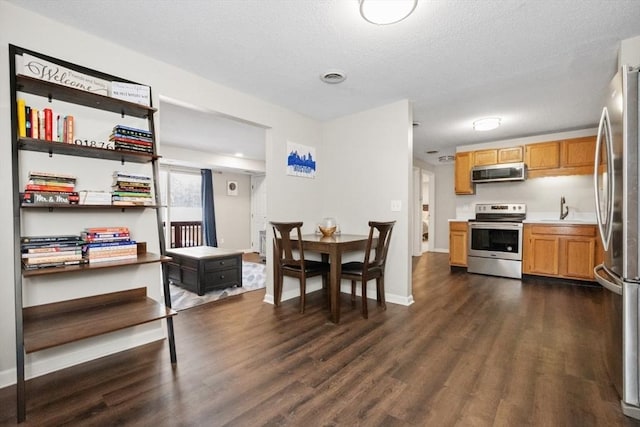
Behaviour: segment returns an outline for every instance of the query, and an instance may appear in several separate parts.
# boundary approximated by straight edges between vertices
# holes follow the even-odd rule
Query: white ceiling
[[[414,155],[431,162],[435,158],[424,153],[428,150],[440,150],[436,156],[452,153],[455,146],[596,126],[606,85],[615,72],[620,40],[640,35],[640,0],[419,0],[413,16],[392,26],[375,26],[363,20],[358,13],[358,0],[59,0],[8,0],[13,3],[211,79],[319,120],[326,120],[408,98],[414,106],[414,120],[421,124],[414,128]],[[504,123],[497,130],[481,133],[472,131],[471,123],[475,118],[500,115]],[[320,82],[319,75],[331,68],[346,72],[347,80],[334,86]],[[178,126],[183,133],[194,126]]]

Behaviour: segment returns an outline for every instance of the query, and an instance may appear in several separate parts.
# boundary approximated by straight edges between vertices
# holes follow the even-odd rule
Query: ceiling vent
[[[331,84],[335,84],[343,82],[346,78],[346,75],[341,71],[336,70],[332,70],[324,73],[320,76],[320,79],[326,83]]]

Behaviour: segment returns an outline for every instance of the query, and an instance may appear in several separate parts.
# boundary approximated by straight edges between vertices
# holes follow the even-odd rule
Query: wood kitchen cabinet
[[[533,144],[528,144],[525,149],[525,162],[527,166],[529,177],[532,177],[532,173],[537,170],[543,170],[558,169],[560,166],[560,141],[553,141],[549,142]]]
[[[596,136],[588,136],[563,140],[532,144],[528,144],[525,149],[525,160],[528,170],[528,177],[532,178],[548,176],[559,176],[592,174],[594,165]]]
[[[468,230],[468,223],[465,221],[455,221],[449,223],[450,230],[449,235],[449,260],[450,266],[467,267]]]
[[[474,156],[474,152],[457,152],[455,158],[455,184],[454,186],[455,194],[464,195],[475,194],[475,189],[473,184],[471,181],[471,170],[473,166]]]
[[[493,149],[489,149],[474,151],[474,166],[501,164],[506,163],[523,162],[523,146],[517,146],[515,147]]]
[[[603,252],[595,225],[555,224],[525,224],[523,242],[523,273],[528,274],[577,280],[594,281],[593,268],[603,260]]]

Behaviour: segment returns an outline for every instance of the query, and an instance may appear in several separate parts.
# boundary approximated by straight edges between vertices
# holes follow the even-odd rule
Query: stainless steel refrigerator
[[[596,279],[605,288],[607,321],[606,348],[608,371],[621,399],[622,410],[627,415],[640,420],[640,313],[639,309],[640,263],[640,198],[639,149],[640,145],[638,129],[639,99],[638,70],[625,66],[616,75],[609,86],[599,126],[595,158],[594,183],[598,226],[605,253],[604,262],[595,268]]]

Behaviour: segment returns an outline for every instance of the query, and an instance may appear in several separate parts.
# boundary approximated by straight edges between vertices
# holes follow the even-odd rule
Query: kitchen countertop
[[[566,219],[562,220],[558,219],[527,219],[522,222],[528,224],[538,224],[561,225],[595,225],[598,223],[594,220],[578,219]]]
[[[586,219],[566,219],[562,220],[558,219],[527,219],[523,220],[523,224],[536,224],[559,225],[597,225],[596,220]],[[449,219],[448,222],[466,222],[470,219],[464,218],[459,219]]]

